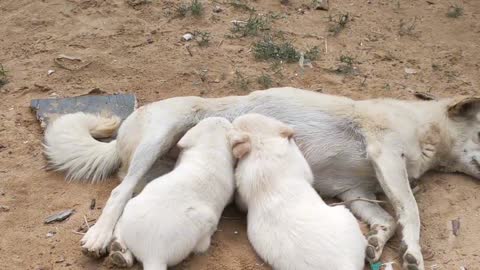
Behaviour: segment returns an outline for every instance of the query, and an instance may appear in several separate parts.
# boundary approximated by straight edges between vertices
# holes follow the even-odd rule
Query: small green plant
[[[300,57],[300,54],[295,48],[289,41],[284,41],[277,43],[271,38],[267,37],[262,40],[254,43],[253,48],[254,55],[256,59],[265,60],[281,60],[289,63],[297,61]]]
[[[399,32],[400,36],[406,36],[404,35],[414,36],[416,35],[415,30],[417,17],[414,18],[414,19],[409,22],[405,22],[402,18],[400,21],[400,23]]]
[[[350,56],[346,55],[341,55],[339,59],[339,60],[341,63],[335,70],[336,73],[347,75],[349,74],[353,74],[355,70],[353,64],[354,66],[354,58]]]
[[[194,16],[198,17],[202,15],[203,13],[203,7],[202,3],[198,0],[192,0],[189,5],[185,4],[181,4],[181,5],[177,7],[176,12],[177,16],[180,17],[186,17],[189,13]]]
[[[8,82],[7,77],[7,72],[4,68],[2,64],[0,64],[0,87],[1,87],[7,83]]]
[[[203,7],[202,3],[198,0],[192,0],[190,7],[191,12],[193,16],[197,16],[197,17],[202,15],[203,13]]]
[[[333,17],[330,17],[330,20],[331,24],[328,30],[330,32],[335,36],[339,34],[346,26],[349,20],[349,14],[347,13],[343,14],[338,15],[338,19],[334,19]]]
[[[257,82],[262,88],[263,89],[267,89],[271,87],[273,83],[273,81],[271,77],[267,74],[263,74],[257,78]]]
[[[234,35],[234,37],[239,37],[254,36],[258,35],[261,31],[264,31],[269,29],[269,21],[266,17],[254,15],[249,17],[249,19],[245,22],[236,22],[230,30]]]
[[[312,61],[317,60],[320,54],[320,50],[318,46],[315,46],[305,52],[304,57],[306,59],[308,59]]]
[[[195,40],[200,47],[205,47],[209,46],[211,37],[210,32],[204,31],[195,31],[194,34]]]
[[[464,11],[463,7],[462,7],[458,5],[452,5],[451,7],[450,5],[448,12],[447,11],[447,16],[451,18],[457,18],[463,15]]]
[[[245,1],[241,0],[230,0],[229,3],[232,7],[250,12],[250,13],[254,13],[256,10],[252,7],[248,5]]]
[[[235,78],[233,82],[233,85],[237,88],[241,90],[246,91],[249,89],[250,81],[246,76],[239,71],[235,71]]]

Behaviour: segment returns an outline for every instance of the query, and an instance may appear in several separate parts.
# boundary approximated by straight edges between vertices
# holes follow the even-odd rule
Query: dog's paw
[[[402,254],[403,260],[403,269],[408,270],[424,270],[424,266],[423,257],[420,250],[409,249],[408,245],[404,242],[402,242],[400,248]]]
[[[81,242],[82,248],[82,252],[86,255],[91,257],[95,257],[97,258],[105,256],[107,253],[107,248],[110,243],[112,239],[112,234],[113,232],[111,228],[99,226],[100,224],[97,223],[89,229],[82,239]]]
[[[112,263],[113,264],[118,267],[125,268],[129,267],[128,263],[126,259],[121,251],[112,251],[109,256],[109,258]]]
[[[387,237],[384,228],[384,226],[378,225],[374,225],[371,229],[367,235],[367,239],[368,243],[366,250],[366,257],[369,262],[374,263],[372,262],[377,262],[382,254],[384,246],[386,242]]]

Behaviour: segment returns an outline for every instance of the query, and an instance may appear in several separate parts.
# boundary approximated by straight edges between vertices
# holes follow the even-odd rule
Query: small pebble
[[[0,212],[9,212],[10,210],[10,208],[9,207],[4,205],[0,205]]]
[[[49,231],[46,235],[47,238],[53,237],[56,233],[55,231]]]
[[[187,33],[183,35],[182,38],[183,41],[189,41],[193,39],[193,34],[189,33]]]
[[[213,8],[213,12],[218,13],[222,12],[224,10],[218,5],[217,5]]]
[[[238,234],[238,231],[234,231],[234,234]]]

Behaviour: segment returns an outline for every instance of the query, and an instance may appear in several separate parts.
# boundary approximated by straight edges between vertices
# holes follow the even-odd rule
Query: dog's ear
[[[294,136],[294,132],[293,128],[287,125],[283,124],[280,128],[280,136],[284,138],[290,139]]]
[[[250,152],[251,150],[251,143],[249,135],[247,133],[235,130],[231,130],[228,134],[228,139],[232,148],[232,151],[235,158],[240,159]]]
[[[471,118],[475,117],[480,110],[480,97],[460,97],[455,99],[448,105],[447,109],[447,113],[449,117],[454,119],[463,118]]]
[[[192,146],[191,137],[193,136],[189,133],[191,132],[188,132],[178,141],[177,146],[180,150],[183,150]]]

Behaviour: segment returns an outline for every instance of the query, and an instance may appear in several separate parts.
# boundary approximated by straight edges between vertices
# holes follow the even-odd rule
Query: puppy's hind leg
[[[368,245],[366,251],[366,257],[371,262],[375,262],[379,260],[381,255],[382,255],[383,249],[388,240],[392,237],[396,229],[396,223],[394,218],[390,215],[380,206],[376,203],[363,201],[353,201],[347,205],[353,213],[356,216],[370,225],[370,230],[367,236]],[[375,194],[370,191],[362,189],[356,189],[341,193],[338,197],[345,202],[361,198],[375,200],[376,198]]]
[[[201,238],[197,243],[197,244],[194,249],[194,253],[199,254],[205,253],[209,248],[211,243],[211,234],[208,234]]]
[[[115,265],[119,267],[126,268],[133,266],[134,261],[134,257],[130,250],[128,250],[128,249],[121,240],[117,238],[112,243],[110,249],[110,255],[109,255],[111,262]]]

